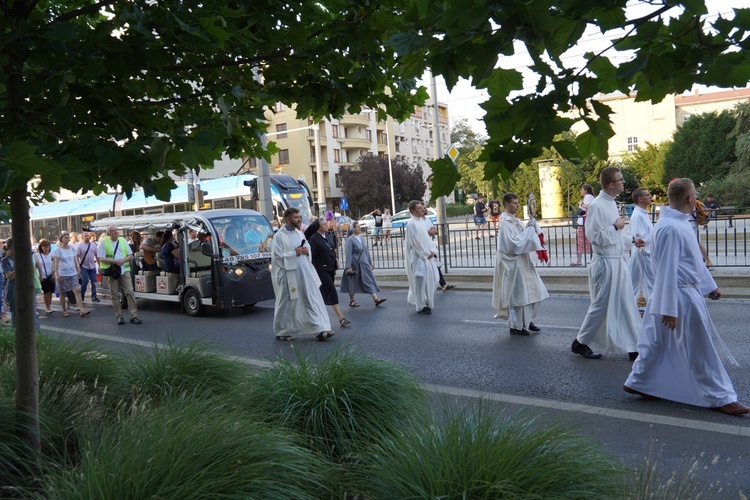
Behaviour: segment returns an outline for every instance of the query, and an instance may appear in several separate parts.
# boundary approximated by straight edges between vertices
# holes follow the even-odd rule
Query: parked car
[[[403,210],[394,215],[392,221],[392,227],[394,228],[405,227],[411,217],[411,213],[407,210]],[[435,209],[427,208],[427,218],[432,221],[433,225],[437,223],[437,217]]]
[[[368,214],[363,217],[358,221],[363,231],[367,230],[368,231],[372,231],[373,227],[374,227],[375,221],[373,216]]]
[[[338,229],[340,235],[345,236],[350,227],[353,220],[352,218],[344,215],[341,215],[336,218]]]

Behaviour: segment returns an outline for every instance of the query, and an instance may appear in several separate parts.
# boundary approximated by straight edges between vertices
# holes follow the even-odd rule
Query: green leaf
[[[433,174],[431,178],[432,182],[431,189],[431,201],[435,201],[440,196],[446,196],[451,194],[461,176],[452,160],[446,155],[444,158],[430,161],[427,162],[432,170]]]
[[[575,143],[582,156],[594,155],[596,157],[600,159],[608,159],[608,139],[594,133],[590,130],[587,130],[576,138]]]
[[[486,88],[493,97],[502,98],[508,96],[513,90],[519,90],[523,88],[523,78],[521,73],[516,70],[498,68],[493,70],[491,75],[477,84],[477,88]]]
[[[564,159],[571,160],[577,159],[581,157],[581,155],[576,147],[574,142],[567,140],[563,140],[559,141],[554,141],[553,146],[555,149]]]

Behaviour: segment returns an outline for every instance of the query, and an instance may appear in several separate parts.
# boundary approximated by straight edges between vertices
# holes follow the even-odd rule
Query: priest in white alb
[[[329,317],[319,288],[321,283],[311,261],[309,244],[300,230],[302,219],[298,209],[289,207],[284,213],[284,224],[272,238],[272,279],[276,300],[274,314],[274,331],[277,340],[292,340],[300,336],[311,336],[316,340],[325,340],[333,336]]]
[[[512,193],[508,193],[503,196],[504,211],[501,215],[497,239],[497,250],[493,286],[492,303],[497,312],[495,318],[507,319],[511,335],[529,335],[531,331],[537,332],[541,330],[532,321],[540,302],[549,297],[547,290],[534,266],[529,254],[544,249],[539,237],[541,230],[535,219],[531,219],[526,226],[517,217],[519,206],[518,196]]]
[[[625,219],[620,215],[614,198],[624,190],[624,179],[620,169],[607,166],[600,174],[602,190],[588,208],[584,231],[592,246],[593,256],[588,272],[591,303],[577,337],[571,345],[571,351],[589,359],[600,359],[602,354],[594,354],[590,346],[606,351],[628,353],[632,361],[637,355],[636,348],[640,321],[627,262],[624,256],[634,242],[639,247],[645,244],[641,238],[632,237],[624,231]]]
[[[652,294],[647,304],[638,343],[638,356],[624,385],[624,391],[650,399],[664,399],[717,410],[732,415],[750,414],[750,408],[740,404],[730,379],[715,347],[713,336],[718,344],[725,348],[709,316],[704,295],[714,300],[721,299],[721,293],[705,265],[699,245],[689,221],[695,202],[696,194],[693,182],[688,178],[672,180],[668,187],[669,207],[664,207],[652,236],[652,256],[655,273],[655,280]],[[727,351],[729,361],[736,362]]]
[[[650,237],[652,230],[652,225],[647,208],[653,202],[653,197],[646,188],[638,188],[631,193],[635,205],[629,223],[629,230],[631,235],[641,237],[644,241],[645,245],[639,248],[635,246],[631,247],[629,266],[634,293],[638,306],[643,308],[650,295],[654,280],[654,274],[651,262],[651,252]]]
[[[407,300],[408,304],[415,306],[418,314],[427,315],[431,314],[434,303],[435,292],[439,281],[439,274],[437,264],[437,254],[433,250],[433,242],[428,232],[427,226],[422,218],[421,201],[414,200],[409,203],[409,208],[412,218],[407,222],[405,241],[405,265],[409,286]]]

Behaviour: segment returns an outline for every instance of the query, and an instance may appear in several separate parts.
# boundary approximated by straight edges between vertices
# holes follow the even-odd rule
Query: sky
[[[462,80],[449,92],[442,76],[436,78],[437,88],[437,100],[448,105],[451,122],[461,117],[467,118],[468,124],[477,132],[487,135],[482,119],[484,111],[479,105],[489,97],[484,89],[476,89],[466,80]],[[589,28],[584,34],[579,44],[561,57],[568,67],[580,67],[584,64],[583,53],[594,51],[600,51],[606,48],[610,39],[622,34],[615,32],[602,33]],[[499,66],[506,69],[520,69],[524,77],[524,89],[529,91],[535,87],[536,80],[531,72],[522,70],[531,62],[522,44],[516,44],[516,55],[501,58]],[[732,18],[731,11],[736,8],[750,8],[750,0],[706,0],[708,11],[708,20],[712,21],[719,13],[726,18]],[[633,0],[629,3],[628,18],[641,17],[656,8],[640,0]],[[428,72],[419,83],[431,91],[430,76]],[[623,61],[628,57],[618,55],[617,58]],[[617,64],[617,59],[613,59],[613,63]],[[706,87],[699,87],[702,91]]]

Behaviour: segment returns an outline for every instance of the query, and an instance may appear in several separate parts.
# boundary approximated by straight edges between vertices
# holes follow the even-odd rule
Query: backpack
[[[694,217],[696,222],[699,226],[704,226],[708,223],[709,219],[709,214],[704,204],[700,199],[696,199],[695,213]]]

